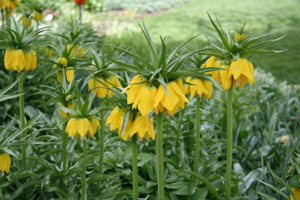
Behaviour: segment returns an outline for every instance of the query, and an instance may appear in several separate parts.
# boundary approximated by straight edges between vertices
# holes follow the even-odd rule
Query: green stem
[[[231,198],[231,177],[232,159],[232,111],[232,96],[233,88],[231,88],[228,90],[227,109],[227,157],[226,176],[226,188],[225,192],[226,200],[230,200]]]
[[[99,130],[100,152],[99,156],[100,156],[99,162],[99,166],[98,173],[101,174],[102,174],[103,170],[103,166],[104,150],[104,133],[105,123],[104,116],[104,112],[102,112],[104,111],[100,112],[100,120],[101,118],[100,123],[101,129]],[[100,101],[100,107],[102,106],[101,99]],[[99,182],[99,187],[101,184],[101,179]]]
[[[25,128],[25,123],[24,106],[24,95],[21,95],[19,98],[20,113],[21,129]],[[26,165],[26,146],[24,143],[22,146],[22,167],[23,169]],[[21,77],[19,81],[19,93],[23,93],[23,72],[22,72],[19,74]],[[22,139],[26,137],[26,131],[22,132]]]
[[[198,166],[199,158],[200,142],[200,105],[201,101],[200,97],[197,97],[196,106],[196,144],[195,151],[194,166],[193,171],[196,173],[198,173]],[[193,183],[195,179],[195,177],[194,176],[193,179]]]
[[[10,27],[10,21],[9,15],[8,11],[9,13],[8,8],[6,8],[6,23],[7,27],[11,28]]]
[[[5,18],[4,13],[4,9],[1,9],[2,23],[2,29],[4,29]]]
[[[184,111],[186,110],[182,109],[180,112],[180,120],[178,126],[176,141],[175,146],[175,162],[178,163],[179,153],[179,138],[181,134],[181,128],[182,120],[184,115]]]
[[[64,123],[62,126],[62,156],[63,168],[63,172],[64,176],[62,178],[62,189],[65,193],[66,186],[64,182],[63,181],[65,178],[65,176],[67,168],[67,162],[66,158],[67,154],[67,133],[65,133],[66,126]]]
[[[137,158],[137,137],[135,133],[132,138],[132,166],[133,182],[133,200],[138,200],[139,196],[138,187],[138,175]]]
[[[156,141],[157,151],[157,172],[158,190],[158,200],[164,200],[164,182],[163,157],[163,113],[160,112],[157,117],[157,137]]]
[[[83,200],[87,199],[86,184],[86,163],[87,165],[86,160],[86,139],[84,139],[83,142],[83,166],[82,181],[82,187],[81,200]]]
[[[82,22],[82,5],[79,5],[79,13],[80,17],[79,15],[80,24],[81,26]]]

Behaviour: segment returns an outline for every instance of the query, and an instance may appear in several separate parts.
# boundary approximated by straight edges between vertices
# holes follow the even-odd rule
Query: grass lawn
[[[250,56],[250,60],[254,63],[254,67],[258,66],[275,75],[280,80],[286,80],[291,84],[298,84],[300,73],[300,21],[298,20],[300,17],[300,2],[297,0],[289,0],[285,1],[279,0],[247,0],[243,1],[235,0],[214,0],[210,1],[198,0],[194,1],[167,11],[152,15],[145,15],[145,22],[147,27],[155,42],[159,43],[159,34],[163,37],[170,36],[169,42],[170,46],[180,43],[189,38],[197,34],[205,32],[201,22],[205,23],[210,29],[210,24],[207,13],[214,17],[214,12],[216,13],[219,20],[224,29],[237,27],[241,27],[244,22],[246,22],[251,31],[257,33],[264,32],[277,27],[278,32],[268,39],[279,37],[287,33],[285,37],[268,48],[287,51],[281,53]],[[137,27],[136,22],[128,17],[118,17],[109,15],[110,17],[106,16],[106,20],[113,22],[112,20],[117,18],[122,20],[127,19],[126,26],[134,26],[136,31],[140,32]],[[198,37],[199,43],[205,45],[207,40],[203,34]],[[190,42],[189,47],[194,48],[194,43]],[[120,22],[117,26],[119,28]]]

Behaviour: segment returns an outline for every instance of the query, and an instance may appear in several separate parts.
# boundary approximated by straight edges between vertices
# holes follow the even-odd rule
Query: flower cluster
[[[36,52],[32,50],[30,51],[23,51],[22,49],[18,49],[8,48],[5,53],[4,64],[5,62],[5,68],[8,70],[17,71],[21,72],[20,71],[26,70],[26,71],[35,69],[37,65],[37,59]]]
[[[238,86],[242,88],[248,81],[252,86],[254,83],[254,69],[252,63],[247,60],[248,59],[243,58],[239,58],[235,61],[231,61],[230,65],[226,64],[226,61],[219,59],[215,58],[217,57],[211,56],[203,65],[203,67],[220,67],[227,70],[220,70],[211,72],[212,78],[218,82],[220,84],[222,84],[222,89],[226,90],[230,89],[233,86]]]
[[[1,0],[0,3],[1,10],[2,9],[6,9],[7,7],[8,11],[9,17],[11,17],[11,12],[15,10],[17,5],[21,5],[20,4],[19,0]]]
[[[92,88],[94,93],[96,91],[98,97],[102,99],[106,97],[106,96],[110,98],[111,97],[114,95],[113,91],[107,88],[120,87],[121,87],[121,85],[117,76],[115,75],[109,75],[105,77],[99,77],[93,78],[88,82],[88,86],[89,90],[92,90]]]
[[[99,123],[98,119],[79,118],[71,118],[69,121],[65,130],[65,132],[69,134],[70,137],[75,137],[75,136],[79,137],[80,136],[83,138],[85,138],[87,133],[89,137],[93,137],[97,130],[98,126],[101,128]]]
[[[203,96],[203,98],[211,98],[212,96],[212,91],[213,89],[212,82],[195,78],[189,77],[186,78],[185,92],[186,94],[190,94],[191,98],[192,96],[193,98],[196,93],[198,97]]]
[[[0,173],[4,173],[5,172],[9,173],[10,171],[10,165],[11,163],[9,154],[5,153],[1,153],[0,156]]]
[[[132,137],[135,133],[140,140],[144,138],[150,138],[150,136],[153,140],[155,139],[155,135],[153,123],[153,118],[150,119],[146,116],[142,116],[141,114],[137,114],[137,115],[134,120],[132,114],[129,118],[127,124],[123,133],[123,135],[121,135],[125,112],[120,107],[116,106],[111,113],[107,119],[106,124],[110,124],[110,129],[111,131],[116,129],[117,127],[119,131],[119,133],[118,131],[120,137],[125,141]]]
[[[123,93],[128,90],[127,97],[128,95],[127,103],[129,104],[133,103],[132,108],[138,108],[139,112],[144,116],[146,116],[154,109],[157,115],[160,112],[164,112],[168,115],[173,115],[177,112],[180,106],[183,110],[185,106],[185,102],[189,102],[187,98],[185,97],[184,93],[184,88],[182,79],[177,79],[166,84],[167,93],[164,87],[160,84],[158,88],[155,86],[150,84],[147,79],[142,77],[141,75],[137,75],[131,80],[130,85],[123,90]]]

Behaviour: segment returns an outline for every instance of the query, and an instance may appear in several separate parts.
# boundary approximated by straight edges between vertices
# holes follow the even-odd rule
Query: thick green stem
[[[10,28],[10,21],[8,8],[6,8],[6,26]]]
[[[137,158],[137,137],[135,133],[132,138],[132,166],[133,182],[133,200],[138,200],[139,196],[138,187],[138,175]]]
[[[87,199],[86,184],[86,163],[87,165],[86,160],[86,139],[84,139],[83,142],[83,166],[82,181],[82,187],[81,200],[85,200]]]
[[[100,120],[101,118],[100,123],[101,129],[99,131],[100,150],[100,154],[99,155],[100,157],[99,162],[99,166],[98,173],[101,174],[102,174],[103,170],[103,166],[104,150],[104,131],[105,127],[104,112],[102,112],[104,111],[100,112]],[[101,100],[100,102],[100,108],[102,105]],[[99,186],[101,185],[101,181],[99,181]]]
[[[25,128],[25,123],[24,106],[24,95],[21,95],[19,98],[20,115],[21,127],[21,129]],[[26,165],[26,146],[24,143],[22,146],[22,167],[23,169]],[[21,72],[20,75],[21,77],[19,81],[19,93],[23,93],[23,72]],[[26,131],[22,132],[22,139],[26,137]]]
[[[180,112],[180,119],[179,121],[177,133],[175,147],[175,162],[178,163],[179,153],[179,138],[181,134],[181,128],[182,120],[184,115],[184,111],[186,110],[182,109]]]
[[[158,200],[164,200],[164,182],[163,157],[163,113],[159,113],[157,117],[157,137],[156,141],[157,151],[157,172],[158,190]]]
[[[194,166],[193,171],[196,173],[198,173],[198,166],[199,158],[200,142],[200,105],[201,101],[200,97],[197,97],[196,106],[196,142],[195,151]],[[194,176],[193,179],[193,183],[195,179],[195,177]]]
[[[64,123],[62,126],[62,154],[63,170],[64,176],[62,178],[62,183],[61,181],[62,187],[62,189],[65,193],[66,186],[64,182],[63,181],[65,178],[65,176],[67,168],[67,158],[66,160],[67,154],[67,134],[65,132],[66,126]]]
[[[231,198],[231,177],[232,159],[232,111],[232,96],[233,88],[231,88],[228,90],[227,109],[227,157],[226,176],[226,188],[225,192],[226,200],[230,200]]]

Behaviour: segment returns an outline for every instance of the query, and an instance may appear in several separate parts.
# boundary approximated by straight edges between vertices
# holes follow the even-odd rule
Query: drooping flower
[[[151,117],[150,121],[149,118],[147,116],[138,115],[135,119],[133,123],[133,125],[131,125],[131,128],[129,132],[131,138],[134,134],[137,134],[138,139],[149,138],[151,137],[154,141],[155,139],[155,133],[153,123],[153,117]]]
[[[8,11],[9,17],[11,17],[11,12],[15,10],[17,5],[21,5],[20,4],[19,0],[0,0],[0,5],[1,9],[6,9],[7,7]]]
[[[133,104],[132,108],[138,107],[139,112],[144,116],[147,116],[154,108],[154,99],[157,93],[157,88],[154,86],[147,85],[143,85],[140,89],[136,98]]]
[[[204,64],[202,64],[201,68],[210,67],[215,67],[216,66],[217,58],[215,56],[211,56]],[[215,72],[216,71],[211,71],[213,72],[207,72],[207,74],[211,74]]]
[[[97,130],[98,126],[101,128],[99,123],[98,119],[79,118],[71,118],[68,123],[66,128],[65,132],[69,134],[70,137],[76,137],[74,136],[85,138],[86,136],[87,133],[89,137],[93,137]]]
[[[34,70],[37,66],[37,59],[36,52],[32,50],[30,52],[26,52],[24,53],[25,59],[25,69],[26,71],[30,70]]]
[[[289,144],[289,136],[283,136],[281,137],[281,141],[285,146],[288,142]]]
[[[185,86],[185,92],[186,94],[190,94],[191,98],[192,96],[193,98],[196,93],[198,97],[205,94],[208,94],[208,92],[205,86],[204,85],[203,81],[200,79],[188,77],[186,79],[187,84]],[[193,85],[190,85],[191,84]]]
[[[297,188],[293,187],[292,190],[294,192],[296,199],[293,198],[291,194],[290,196],[290,199],[293,200],[300,200],[300,190]]]
[[[113,91],[112,91],[107,88],[121,87],[121,85],[117,76],[115,75],[109,75],[109,76],[105,78],[101,77],[91,78],[88,83],[88,89],[90,90],[94,89],[93,90],[94,93],[96,89],[97,96],[102,99],[106,97],[106,96],[110,98],[111,97],[114,95]]]
[[[212,97],[212,93],[213,87],[212,82],[204,80],[203,82],[204,86],[208,93],[206,94],[204,93],[202,94],[203,98],[211,98]]]
[[[247,60],[248,59],[243,58],[239,58],[238,60],[232,62],[230,66],[231,71],[230,69],[228,72],[228,79],[232,79],[233,86],[238,86],[242,88],[248,81],[252,86],[255,82],[254,77],[254,71],[252,63]]]
[[[145,78],[139,75],[138,75],[133,78],[128,86],[124,89],[122,93],[126,92],[128,89],[127,96],[127,104],[131,104],[134,103],[137,97],[142,86],[149,84]]]
[[[121,132],[123,127],[124,117],[125,112],[123,110],[116,106],[111,113],[107,119],[106,124],[110,124],[110,131],[114,130],[118,128],[118,133],[121,138],[125,141],[129,139],[135,134],[137,134],[138,138],[141,139],[146,138],[150,138],[150,136],[153,140],[155,139],[155,135],[153,123],[153,118],[150,119],[146,116],[142,116],[139,112],[137,115],[134,120],[131,114],[130,115],[125,128],[122,136],[121,137]]]
[[[220,70],[220,78],[222,86],[223,91],[224,90],[227,90],[231,88],[232,84],[232,80],[233,79],[229,78],[228,79],[229,73],[228,69],[230,69],[230,66],[228,65],[223,65],[220,67],[227,70]]]
[[[19,21],[22,21],[22,25],[25,26],[27,19],[26,17],[22,16],[19,18]],[[28,18],[27,26],[31,26],[32,22],[31,17],[29,20]]]
[[[114,88],[114,86],[117,87],[121,87],[121,85],[117,76],[115,75],[111,75],[107,77],[105,81],[106,86],[110,88]],[[107,95],[109,98],[114,95],[113,91],[108,89],[107,94]]]
[[[154,108],[159,108],[154,110],[157,112],[155,113],[162,112],[163,108],[166,109],[171,116],[175,114],[178,110],[180,106],[183,110],[185,106],[185,102],[189,102],[187,98],[185,97],[184,92],[180,88],[175,81],[172,81],[166,84],[168,95],[165,91],[162,85],[159,86],[157,93],[154,99]]]
[[[67,81],[70,82],[71,82],[74,76],[74,68],[72,67],[67,67],[66,70]]]
[[[9,154],[5,153],[1,153],[0,156],[0,173],[5,173],[3,172],[9,173],[10,171],[10,165],[11,163]]]
[[[38,22],[43,20],[43,14],[37,11],[35,11],[33,15],[33,18],[36,19],[34,20]]]
[[[65,57],[61,57],[57,59],[61,65],[63,65],[65,67],[69,66],[68,65],[68,61]]]

